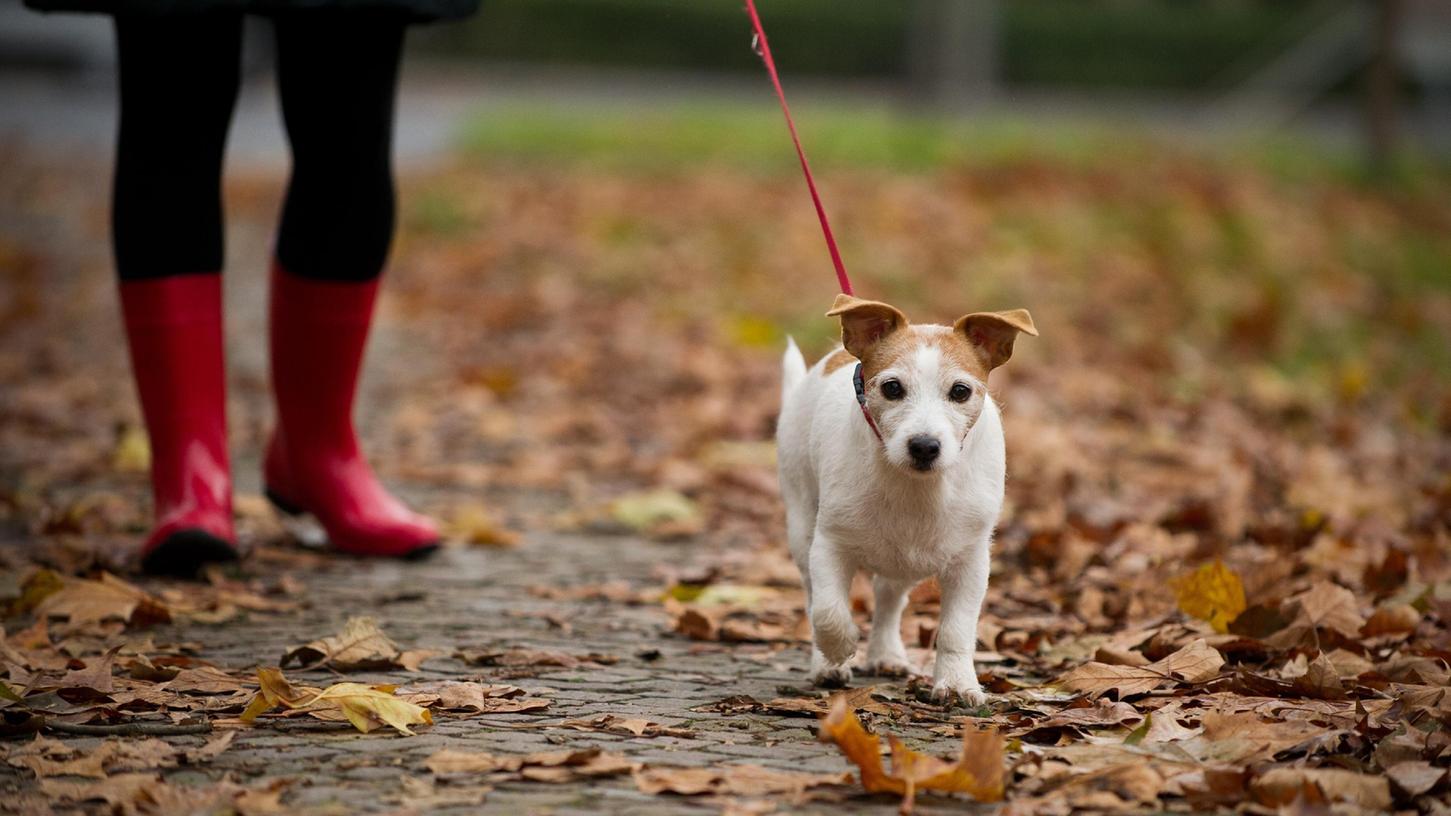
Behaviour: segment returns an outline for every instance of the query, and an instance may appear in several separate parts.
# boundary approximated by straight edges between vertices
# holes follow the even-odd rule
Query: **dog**
[[[987,388],[988,372],[1009,360],[1017,334],[1038,335],[1027,310],[967,314],[950,326],[910,324],[902,311],[888,304],[840,294],[827,316],[840,318],[842,346],[808,370],[798,346],[790,339],[783,360],[783,394],[777,433],[779,475],[791,553],[802,575],[813,638],[811,677],[818,686],[840,686],[849,682],[860,633],[851,615],[850,586],[858,569],[872,573],[875,604],[866,656],[868,672],[898,676],[914,673],[899,631],[909,590],[927,577],[937,577],[942,597],[932,696],[939,703],[955,696],[971,706],[986,703],[974,666],[977,625],[988,582],[991,540],[1004,497],[1005,447],[1000,413]]]

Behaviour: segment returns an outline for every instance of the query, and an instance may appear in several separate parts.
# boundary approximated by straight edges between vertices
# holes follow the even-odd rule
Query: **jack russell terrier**
[[[788,544],[802,576],[813,635],[811,678],[821,686],[848,683],[860,633],[852,618],[849,589],[857,570],[872,572],[875,604],[866,659],[868,672],[901,675],[913,672],[900,633],[901,616],[911,587],[932,576],[941,586],[941,611],[932,697],[942,702],[956,695],[972,706],[986,702],[974,666],[977,626],[989,575],[991,539],[1004,497],[1005,449],[1000,413],[987,389],[988,372],[1009,360],[1017,333],[1038,334],[1027,310],[967,314],[950,326],[910,324],[903,312],[887,304],[840,295],[827,315],[841,318],[843,346],[809,369],[793,340],[783,358],[782,407],[777,436],[781,490],[786,508]]]

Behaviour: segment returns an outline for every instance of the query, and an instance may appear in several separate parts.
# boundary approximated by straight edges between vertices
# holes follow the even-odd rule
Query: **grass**
[[[761,173],[794,172],[796,163],[779,109],[764,103],[673,104],[649,109],[530,104],[504,105],[476,115],[459,136],[461,147],[483,157],[577,163],[610,170],[677,171],[708,164]],[[987,118],[946,118],[884,107],[798,104],[792,107],[813,167],[867,169],[920,173],[952,167],[988,166],[1032,158],[1050,160],[1056,165],[1089,166],[1104,157],[1143,151],[1183,150],[1130,127],[1108,121],[1045,121],[1002,116]],[[1197,150],[1203,157],[1252,167],[1286,181],[1333,180],[1354,185],[1377,185],[1404,192],[1437,191],[1451,181],[1451,162],[1411,152],[1399,157],[1386,177],[1371,176],[1358,150],[1329,146],[1286,135],[1264,134]]]
[[[1274,376],[1352,400],[1383,385],[1417,384],[1416,411],[1426,415],[1441,398],[1436,371],[1451,370],[1451,176],[1446,164],[1409,156],[1390,177],[1368,177],[1354,154],[1280,137],[1195,147],[1110,124],[1043,124],[1011,119],[952,120],[873,109],[804,105],[797,118],[854,273],[867,290],[909,309],[931,310],[945,290],[976,303],[1030,303],[1060,324],[1101,327],[1124,352],[1150,359],[1197,357],[1201,372],[1220,365],[1269,367]],[[597,174],[665,186],[710,172],[739,189],[762,183],[792,191],[800,176],[779,111],[765,105],[675,105],[646,111],[525,105],[491,110],[472,121],[461,137],[465,156],[480,167],[544,168],[582,185]],[[625,290],[655,278],[648,270],[637,281],[609,270],[642,269],[631,258],[677,243],[706,243],[718,269],[758,267],[767,236],[779,235],[781,213],[715,208],[691,237],[672,226],[673,212],[597,213],[600,271]],[[743,345],[772,346],[771,326],[808,344],[829,329],[816,311],[774,296],[749,274],[737,278],[739,314],[727,319],[727,334]],[[452,235],[470,226],[446,200],[429,199],[419,215]],[[969,218],[934,226],[899,211],[903,197],[923,208]],[[1185,378],[1175,386],[1188,395],[1212,386],[1212,379]],[[804,191],[779,205],[794,213],[808,206]],[[1126,320],[1125,305],[1144,313]]]

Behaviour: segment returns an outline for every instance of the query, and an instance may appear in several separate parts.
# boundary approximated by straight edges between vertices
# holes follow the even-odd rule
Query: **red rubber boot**
[[[278,265],[273,270],[270,310],[271,371],[279,418],[265,457],[264,476],[268,498],[285,513],[311,513],[325,529],[332,548],[356,555],[417,558],[437,550],[440,536],[432,522],[408,509],[382,487],[360,450],[352,420],[353,401],[378,284],[309,280],[290,274]]]
[[[192,576],[206,563],[234,560],[237,556],[233,526],[231,483],[226,434],[226,411],[220,274],[189,274],[120,283],[120,294],[135,380],[149,436],[156,526],[141,547],[142,568],[150,573]]]

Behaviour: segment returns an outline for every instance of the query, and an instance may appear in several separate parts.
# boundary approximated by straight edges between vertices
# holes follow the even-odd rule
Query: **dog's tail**
[[[787,341],[787,347],[782,359],[782,391],[783,399],[807,376],[807,367],[802,353],[792,338],[788,336]]]

